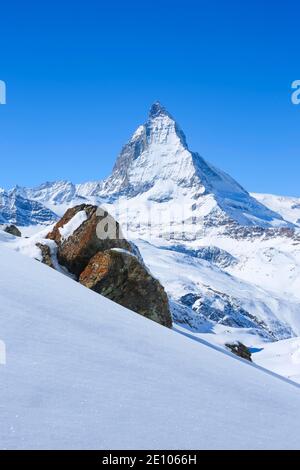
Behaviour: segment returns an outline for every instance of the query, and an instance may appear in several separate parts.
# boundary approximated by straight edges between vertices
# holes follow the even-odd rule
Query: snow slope
[[[252,196],[271,210],[279,214],[286,220],[292,223],[300,226],[300,198],[291,197],[274,195],[270,194],[266,194],[252,193]]]
[[[286,377],[296,382],[300,383],[300,337],[290,339],[262,345],[258,351],[253,354],[253,359],[255,363]]]
[[[196,341],[161,326],[127,310],[96,294],[44,265],[0,246],[1,271],[0,276],[0,334],[7,347],[7,365],[0,365],[0,448],[5,449],[51,448],[96,449],[167,448],[171,449],[300,448],[300,392],[296,386],[232,356],[224,354],[202,341]]]

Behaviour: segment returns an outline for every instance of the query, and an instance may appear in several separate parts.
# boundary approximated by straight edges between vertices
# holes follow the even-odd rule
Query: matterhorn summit
[[[234,225],[267,228],[289,227],[294,226],[278,213],[267,207],[253,197],[232,178],[206,161],[197,153],[189,149],[185,135],[171,114],[158,101],[151,106],[147,121],[138,127],[127,144],[123,148],[116,161],[111,175],[103,181],[88,182],[77,185],[66,181],[46,183],[34,189],[18,188],[18,195],[45,205],[50,210],[61,215],[66,209],[80,203],[88,202],[105,204],[113,205],[126,203],[129,210],[129,222],[132,227],[131,208],[135,217],[137,209],[141,215],[151,207],[154,211],[158,206],[165,211],[176,205],[184,207],[183,221],[193,219],[196,224],[204,228]],[[143,228],[143,222],[139,220],[139,225]]]
[[[192,153],[189,152],[184,135],[172,117],[160,103],[156,102],[152,105],[147,122],[137,128],[129,142],[123,148],[117,160],[112,174],[104,184],[104,192],[120,195],[124,194],[130,197],[150,191],[149,196],[153,197],[155,195],[164,199],[172,197],[178,187],[192,187],[196,176]]]
[[[121,197],[134,198],[141,196],[143,200],[161,203],[172,201],[189,205],[193,215],[201,219],[204,224],[210,225],[218,220],[223,224],[224,220],[233,221],[245,226],[254,225],[264,227],[288,225],[280,215],[268,209],[254,198],[233,179],[207,162],[197,153],[193,152],[189,149],[185,135],[170,113],[158,101],[151,106],[147,122],[137,128],[129,142],[124,146],[117,160],[112,173],[104,182],[99,195],[116,199]]]

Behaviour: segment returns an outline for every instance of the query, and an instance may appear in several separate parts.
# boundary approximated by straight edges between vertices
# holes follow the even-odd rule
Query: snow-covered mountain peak
[[[47,182],[34,189],[16,187],[9,196],[17,195],[23,198],[39,202],[58,215],[62,215],[67,208],[88,200],[95,204],[112,203],[126,200],[130,217],[136,218],[136,210],[148,217],[148,210],[163,209],[164,213],[174,211],[174,207],[184,208],[183,214],[178,226],[179,230],[182,223],[194,221],[195,228],[199,227],[218,228],[238,224],[243,226],[280,227],[292,226],[282,216],[253,197],[232,178],[206,161],[197,153],[190,150],[183,132],[170,113],[159,102],[155,102],[151,107],[147,121],[136,129],[131,138],[121,151],[117,159],[111,175],[105,180],[76,185],[67,181]],[[6,219],[12,221],[13,217],[7,213]],[[1,199],[6,199],[2,194]]]
[[[138,127],[127,144],[123,148],[118,157],[112,173],[103,183],[99,191],[99,196],[115,200],[124,197],[128,199],[136,198],[140,200],[161,203],[169,201],[188,206],[188,218],[195,215],[199,220],[205,218],[208,225],[223,225],[227,222],[233,221],[243,225],[256,225],[265,227],[274,226],[285,226],[289,225],[281,216],[267,208],[253,197],[232,178],[206,161],[197,153],[193,152],[189,149],[185,135],[169,112],[157,101],[151,107],[148,119],[145,124]]]
[[[158,101],[157,101],[152,104],[152,105],[149,112],[149,117],[150,119],[155,118],[159,116],[167,116],[171,118],[171,116],[164,106]]]
[[[124,195],[131,197],[145,193],[154,188],[151,192],[151,198],[154,194],[164,200],[173,196],[179,186],[188,188],[192,186],[197,175],[193,154],[189,151],[184,134],[170,114],[160,103],[156,102],[151,107],[148,119],[145,124],[138,127],[127,144],[123,148],[118,157],[111,176],[104,182],[102,195],[110,194],[115,196]],[[164,185],[163,195],[161,190]]]
[[[146,123],[144,127],[146,132],[147,141],[150,146],[152,143],[163,144],[161,145],[167,144],[180,145],[187,149],[186,137],[183,132],[180,128],[175,120],[169,112],[159,102],[155,102],[150,109],[148,121]]]

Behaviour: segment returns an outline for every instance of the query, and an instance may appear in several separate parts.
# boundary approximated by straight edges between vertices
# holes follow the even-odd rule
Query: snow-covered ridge
[[[28,198],[22,188],[14,188],[12,191],[6,191],[0,188],[0,223],[12,223],[22,227],[22,226],[43,224],[48,225],[52,223],[58,219],[58,216],[42,202]]]

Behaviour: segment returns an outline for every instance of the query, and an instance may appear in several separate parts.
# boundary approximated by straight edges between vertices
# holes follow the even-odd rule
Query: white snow
[[[286,220],[294,224],[300,225],[300,198],[267,194],[252,193],[252,196],[256,198],[259,202],[263,204],[270,209],[278,213]]]
[[[257,283],[245,281],[227,271],[236,271],[230,267],[224,270],[207,261],[176,251],[167,250],[168,246],[161,247],[136,239],[136,243],[146,264],[154,276],[158,278],[165,287],[170,298],[178,301],[183,296],[190,293],[198,294],[208,304],[220,294],[226,294],[234,304],[238,298],[238,305],[255,317],[259,321],[263,321],[270,331],[274,333],[276,339],[280,339],[289,333],[290,327],[295,335],[300,335],[300,299],[288,297],[271,292],[263,288]],[[223,330],[229,331],[229,335],[240,339],[239,332],[224,325]],[[207,329],[206,324],[202,327],[200,319],[198,327],[196,322],[197,316],[195,316],[195,322],[193,326],[200,332]],[[246,345],[251,346],[257,342],[254,336],[252,341]]]
[[[203,341],[195,341],[188,337],[165,328],[119,306],[38,262],[0,246],[1,271],[0,276],[0,336],[7,348],[7,365],[0,365],[0,448],[5,449],[165,449],[223,449],[298,448],[300,431],[300,399],[299,388],[228,354],[224,354]]]
[[[253,353],[253,362],[262,366],[294,381],[300,383],[300,338],[298,337],[272,343],[267,343],[258,348],[258,352]]]
[[[70,236],[72,236],[75,231],[87,220],[87,216],[86,212],[83,210],[75,214],[73,218],[63,226],[59,228],[59,230],[62,240],[63,241],[67,240]]]

